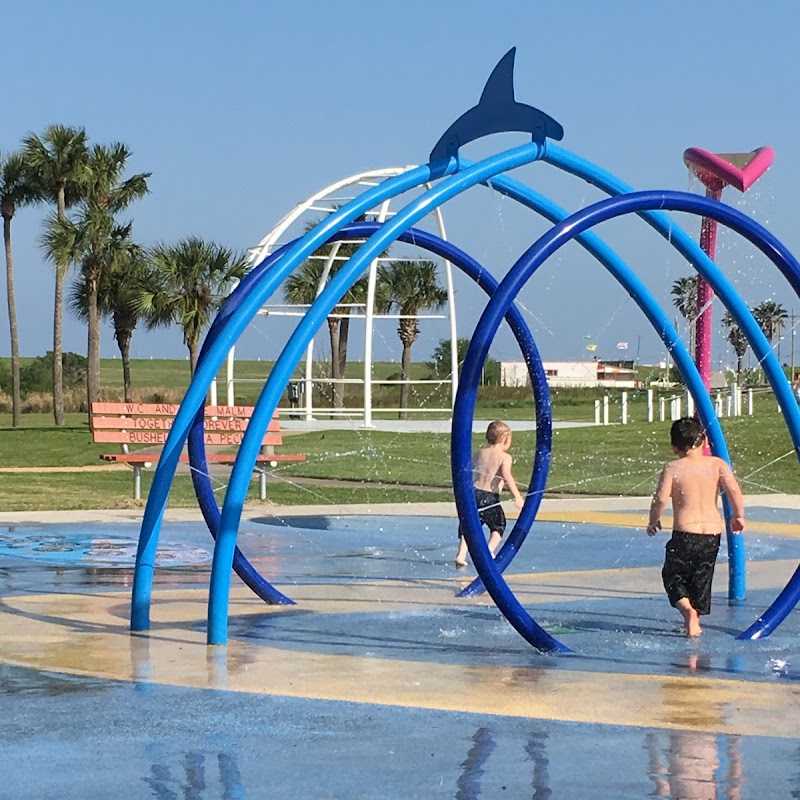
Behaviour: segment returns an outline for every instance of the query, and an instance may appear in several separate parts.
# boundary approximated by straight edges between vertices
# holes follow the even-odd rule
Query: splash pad
[[[255,268],[231,296],[208,333],[195,375],[173,424],[155,474],[144,515],[136,560],[130,626],[135,631],[150,628],[150,605],[159,531],[176,466],[187,438],[197,497],[215,542],[209,597],[207,643],[226,644],[231,567],[268,603],[292,603],[258,574],[235,545],[248,485],[263,434],[294,371],[314,335],[354,282],[391,243],[405,236],[420,237],[413,227],[426,215],[473,186],[487,185],[545,217],[556,226],[532,245],[496,287],[483,286],[492,296],[473,334],[456,397],[452,438],[452,466],[456,503],[479,578],[464,594],[486,590],[513,627],[538,650],[565,652],[570,649],[537,624],[510,589],[502,574],[517,553],[534,521],[547,476],[551,444],[549,399],[536,346],[523,322],[515,331],[530,368],[537,418],[537,453],[528,496],[516,525],[493,561],[481,531],[471,487],[471,424],[478,378],[492,339],[504,315],[514,320],[513,302],[522,285],[547,258],[573,237],[595,257],[629,293],[661,337],[692,395],[715,455],[730,461],[725,440],[701,376],[667,316],[635,273],[590,230],[595,224],[626,214],[637,213],[689,260],[725,304],[761,362],[786,419],[795,450],[800,451],[800,414],[778,360],[745,304],[705,252],[661,212],[665,209],[699,214],[726,224],[750,240],[778,266],[793,288],[800,295],[800,264],[766,229],[719,202],[679,192],[637,192],[607,172],[552,143],[563,138],[563,127],[547,114],[513,99],[513,49],[496,66],[477,105],[461,116],[435,144],[427,164],[391,177],[344,205],[300,239],[282,248]],[[356,229],[368,239],[327,285],[291,335],[263,389],[242,442],[221,510],[217,507],[207,479],[202,437],[203,400],[226,355],[255,314],[292,271],[319,247],[343,235],[355,235],[354,220],[385,201],[426,184],[433,186],[383,224]],[[511,169],[541,161],[590,182],[612,197],[571,215],[528,187],[504,175]],[[770,634],[800,599],[800,568],[777,599],[739,638],[755,639]],[[531,134],[532,143],[504,151],[472,164],[458,150],[473,140],[506,130]],[[729,599],[734,603],[744,598],[744,553],[741,540],[728,529]],[[470,258],[455,253],[468,275]],[[443,246],[431,240],[430,248]]]

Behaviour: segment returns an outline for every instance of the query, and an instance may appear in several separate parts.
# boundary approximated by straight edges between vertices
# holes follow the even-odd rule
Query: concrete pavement
[[[529,648],[484,596],[464,601],[454,595],[475,573],[454,571],[455,529],[453,504],[387,504],[364,506],[248,507],[238,542],[261,572],[298,602],[296,606],[266,606],[235,582],[227,647],[206,647],[204,630],[211,545],[196,510],[168,510],[162,533],[150,632],[133,636],[128,631],[131,561],[142,510],[0,514],[0,738],[4,763],[0,797],[27,798],[258,798],[356,798],[607,797],[736,798],[791,797],[797,787],[796,756],[800,743],[796,706],[800,661],[796,612],[774,635],[761,642],[738,642],[734,637],[770,603],[797,565],[800,497],[750,496],[748,601],[733,608],[725,603],[725,569],[717,569],[712,612],[700,642],[683,639],[659,583],[664,537],[649,540],[640,529],[649,498],[547,498],[532,535],[508,572],[511,587],[539,622],[575,650],[572,656],[543,655]]]

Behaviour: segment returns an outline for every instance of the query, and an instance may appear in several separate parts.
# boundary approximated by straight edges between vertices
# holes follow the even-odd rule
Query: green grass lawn
[[[281,503],[419,502],[452,499],[449,435],[355,431],[319,431],[285,437],[282,451],[307,454],[307,462],[279,465],[269,483],[269,500]],[[554,433],[553,457],[547,492],[604,495],[650,495],[660,466],[672,456],[668,442],[669,423],[637,423],[621,426],[557,429]],[[42,472],[0,473],[0,510],[24,510],[132,507],[132,472],[128,471],[84,472]],[[754,416],[722,420],[735,468],[746,493],[775,492],[800,493],[800,472],[785,425],[773,405]],[[100,464],[99,456],[110,446],[93,444],[83,415],[70,415],[65,428],[54,428],[48,415],[26,415],[26,428],[0,427],[0,466],[39,468],[58,466],[80,467]],[[513,438],[514,471],[519,482],[527,485],[531,475],[535,432],[517,432]],[[177,476],[169,504],[179,507],[196,506],[188,476]],[[353,486],[314,486],[292,482],[295,477],[347,479]],[[144,472],[143,489],[146,495],[153,472]],[[440,492],[416,491],[414,486],[436,487]],[[255,482],[249,497],[258,503]],[[222,487],[225,478],[214,479],[215,486]],[[475,447],[481,445],[481,436],[475,436]],[[391,489],[376,484],[396,484]]]
[[[548,492],[609,495],[650,495],[661,465],[672,456],[669,441],[669,422],[555,430]],[[329,478],[334,472],[359,480],[374,480],[451,488],[449,435],[328,431],[287,438],[292,450],[308,454],[307,462],[285,466],[285,474]],[[800,471],[789,436],[781,417],[775,414],[727,419],[722,422],[734,464],[745,491],[751,493],[770,492],[800,493]],[[527,484],[532,474],[535,432],[516,432],[513,440],[514,470],[518,481]],[[474,447],[482,445],[481,436],[475,436]]]
[[[419,501],[452,499],[449,435],[389,433],[361,430],[353,431],[323,431],[285,437],[282,451],[307,454],[307,462],[279,465],[269,483],[270,500],[283,503]],[[629,391],[629,425],[556,430],[548,492],[604,495],[649,494],[660,466],[672,455],[667,444],[669,423],[646,423],[646,393]],[[722,420],[735,468],[746,492],[776,491],[800,494],[798,467],[786,429],[771,394],[757,399],[755,416]],[[95,472],[46,472],[0,473],[0,510],[127,507],[133,505],[131,470]],[[51,414],[24,414],[20,429],[12,429],[10,414],[0,414],[0,468],[80,467],[100,465],[100,454],[115,451],[115,446],[92,443],[86,414],[68,413],[64,428],[54,428]],[[169,394],[179,401],[189,381],[188,363],[180,360],[139,359],[132,362],[133,385]],[[533,420],[534,412],[530,389],[479,388],[475,419]],[[552,390],[554,420],[592,421],[599,390]],[[251,380],[237,396],[237,402],[254,403],[272,366],[271,362],[237,361],[237,377]],[[531,475],[535,433],[517,433],[514,438],[515,473],[520,483],[527,484]],[[179,475],[171,495],[171,505],[195,506],[189,478]],[[117,358],[102,360],[103,387],[121,387],[121,363]],[[427,388],[425,397],[416,399],[434,407],[449,407],[447,390]],[[353,485],[321,487],[293,482],[295,477],[347,479]],[[396,374],[399,365],[387,362],[374,365],[377,380]],[[611,396],[610,421],[619,421],[620,399],[618,391]],[[431,411],[410,415],[410,419],[448,417],[450,412]],[[396,387],[382,386],[375,391],[390,403]],[[375,408],[375,418],[395,418],[396,412]],[[427,368],[424,364],[414,364],[414,377],[426,377]],[[350,363],[347,375],[359,376],[362,364]],[[145,494],[152,478],[152,470],[142,476]],[[414,486],[437,487],[437,492],[416,491]],[[257,503],[255,486],[250,495]]]
[[[133,359],[131,363],[132,383],[138,399],[153,402],[179,402],[190,381],[188,361],[184,359]],[[476,418],[489,420],[499,418],[515,420],[532,419],[534,415],[531,389],[487,386],[480,386],[477,393]],[[604,389],[555,389],[551,393],[553,416],[556,421],[594,421],[594,401],[606,393]],[[400,368],[396,362],[374,362],[373,413],[376,418],[396,418],[400,387],[380,382],[398,376]],[[415,410],[410,413],[411,419],[440,418],[451,405],[449,385],[417,384],[412,387],[410,403]],[[236,403],[254,404],[274,364],[270,361],[236,360]],[[106,392],[121,399],[122,368],[120,359],[101,359],[101,384]],[[646,417],[646,392],[628,390],[629,417],[632,422],[644,421]],[[358,384],[347,384],[345,406],[358,409],[363,406],[363,389]],[[608,390],[611,398],[610,417],[612,422],[620,420],[620,390]],[[424,362],[412,362],[411,379],[429,379],[432,371]],[[347,366],[347,378],[363,377],[363,362],[350,362]],[[224,366],[218,374],[218,398],[226,398],[226,375]],[[22,424],[28,426],[41,424],[29,419],[38,415],[24,414]],[[650,368],[640,370],[641,379],[653,377]],[[774,407],[774,399],[759,398],[758,403]],[[10,424],[10,416],[0,413],[0,425]],[[285,394],[279,404],[288,412],[288,402]],[[43,415],[44,425],[49,422],[47,415]],[[8,364],[8,359],[0,358],[0,363]],[[300,378],[299,368],[294,377]]]

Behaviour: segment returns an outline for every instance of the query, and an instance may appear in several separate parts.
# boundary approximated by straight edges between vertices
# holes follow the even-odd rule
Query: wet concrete
[[[127,629],[132,556],[138,525],[133,521],[6,522],[0,529],[0,798],[248,798],[253,797],[374,798],[588,797],[753,798],[800,796],[800,623],[795,612],[774,635],[760,642],[738,642],[734,637],[770,603],[798,563],[800,520],[793,508],[750,504],[753,532],[748,535],[748,600],[740,607],[727,606],[723,550],[715,584],[713,609],[700,642],[684,639],[659,583],[665,537],[652,541],[637,526],[642,502],[596,503],[597,519],[586,503],[548,510],[508,572],[509,583],[537,620],[576,651],[571,657],[537,654],[518,636],[486,598],[459,600],[454,594],[475,574],[452,569],[456,527],[452,517],[435,515],[339,514],[252,511],[243,526],[239,544],[268,578],[298,602],[297,607],[266,607],[239,584],[232,591],[229,646],[205,646],[205,617],[211,546],[201,523],[190,519],[164,523],[150,633],[131,637]]]

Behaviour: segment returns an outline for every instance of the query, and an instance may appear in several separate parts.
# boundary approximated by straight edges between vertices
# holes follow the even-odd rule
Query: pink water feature
[[[688,148],[683,155],[684,162],[690,170],[706,186],[706,196],[716,200],[720,199],[725,186],[731,186],[742,192],[747,191],[770,167],[774,158],[774,150],[766,145],[748,153],[715,154],[699,148]],[[698,314],[695,331],[695,359],[698,370],[706,388],[710,389],[712,317],[711,302],[713,298],[713,291],[707,282],[698,275],[697,298]],[[700,246],[710,259],[715,260],[716,250],[717,221],[704,217],[701,225]]]

